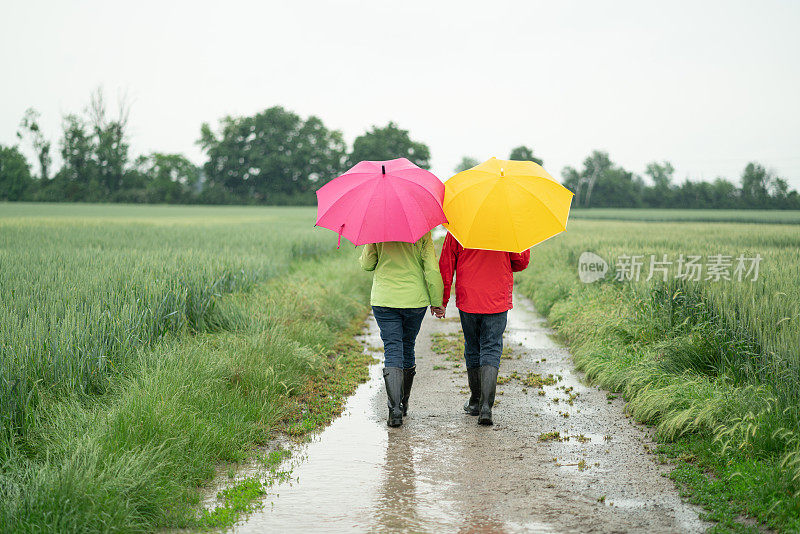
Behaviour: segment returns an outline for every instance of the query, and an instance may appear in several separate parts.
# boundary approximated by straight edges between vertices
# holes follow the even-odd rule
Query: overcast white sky
[[[152,151],[181,152],[200,164],[204,157],[195,145],[203,121],[214,123],[225,114],[251,114],[277,104],[303,115],[316,114],[330,127],[343,130],[348,143],[371,126],[393,120],[431,148],[434,173],[446,180],[462,156],[506,158],[512,146],[531,145],[550,173],[558,178],[564,165],[578,166],[592,149],[608,150],[613,160],[638,173],[652,160],[669,160],[676,166],[678,180],[724,176],[737,181],[746,162],[757,160],[800,187],[800,1],[671,2],[405,1],[263,1],[259,2],[145,1],[2,1],[0,15],[0,144],[13,144],[21,115],[31,105],[42,113],[45,132],[56,142],[63,114],[82,110],[95,86],[103,86],[109,99],[126,90],[132,98],[131,146],[135,155]]]

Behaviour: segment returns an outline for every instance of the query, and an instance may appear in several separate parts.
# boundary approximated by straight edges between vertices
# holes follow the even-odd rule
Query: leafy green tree
[[[566,166],[561,170],[562,183],[566,188],[572,191],[575,195],[573,202],[573,206],[579,206],[579,200],[580,188],[583,184],[583,177],[581,172],[570,166]]]
[[[759,206],[763,205],[768,193],[771,177],[764,167],[757,163],[752,162],[747,164],[744,170],[741,178],[742,184],[742,198],[748,203],[755,204]]]
[[[153,153],[147,156],[141,156],[137,159],[136,166],[137,170],[144,179],[144,198],[146,202],[171,203],[184,203],[192,201],[198,189],[200,173],[198,168],[184,156],[180,154]]]
[[[15,201],[24,200],[33,185],[33,180],[30,173],[30,167],[24,155],[14,146],[8,147],[0,145],[0,200]]]
[[[707,182],[698,181],[694,181],[687,179],[678,189],[675,196],[675,200],[677,204],[684,208],[693,209],[706,209],[710,207],[713,201],[713,194],[711,188]]]
[[[738,191],[734,184],[722,178],[718,178],[713,182],[687,180],[675,190],[672,205],[666,207],[676,208],[703,209],[710,209],[735,208],[738,202],[737,195]]]
[[[83,114],[69,114],[64,117],[60,151],[64,163],[51,182],[44,185],[37,199],[55,201],[63,200],[78,201],[106,201],[129,200],[128,195],[125,191],[135,186],[125,182],[137,177],[129,168],[128,145],[127,140],[128,106],[124,100],[120,100],[117,118],[109,118],[102,90],[98,89],[93,93],[88,109]]]
[[[95,139],[94,155],[103,196],[108,196],[112,195],[124,187],[125,173],[128,162],[128,154],[129,148],[126,131],[129,117],[129,107],[124,99],[120,100],[117,118],[109,118],[102,90],[98,88],[94,93],[91,98],[88,116]]]
[[[97,201],[104,200],[107,196],[102,192],[97,163],[95,159],[96,142],[83,118],[79,115],[69,114],[64,117],[63,126],[63,133],[60,143],[60,151],[63,161],[63,165],[50,184],[44,189],[44,200]]]
[[[46,182],[49,178],[49,171],[52,164],[52,158],[50,154],[51,147],[51,143],[44,135],[39,125],[40,115],[34,108],[28,108],[25,113],[20,123],[20,129],[17,133],[18,138],[28,137],[38,160],[40,172],[39,177],[42,182]]]
[[[221,201],[237,201],[251,203],[284,203],[303,198],[305,202],[313,202],[313,191],[342,172],[346,149],[341,132],[327,129],[319,118],[312,116],[305,120],[293,113],[276,106],[250,117],[225,117],[220,122],[220,131],[216,134],[206,122],[201,126],[201,136],[198,142],[209,158],[204,168],[210,193],[205,198],[215,198]]]
[[[771,180],[769,191],[771,198],[772,207],[779,209],[796,209],[800,208],[800,204],[797,200],[797,192],[793,190],[790,190],[788,182],[784,178],[775,177]]]
[[[781,209],[792,209],[796,210],[800,209],[800,194],[795,190],[790,190],[785,198],[782,202]]]
[[[643,198],[645,205],[652,207],[668,207],[672,204],[675,188],[672,183],[674,172],[674,168],[671,163],[664,161],[663,163],[655,162],[649,163],[646,167],[645,174],[650,177],[654,185],[646,188],[643,193]]]
[[[641,178],[619,166],[615,166],[604,173],[599,177],[594,188],[589,187],[587,198],[587,206],[626,207],[634,208],[642,206],[642,195],[645,184]]]
[[[674,168],[670,162],[664,161],[663,163],[653,162],[649,163],[646,167],[645,174],[650,177],[657,188],[664,189],[670,188],[674,172]]]
[[[591,155],[584,160],[583,169],[579,171],[571,167],[566,167],[561,171],[564,185],[575,193],[574,205],[584,207],[638,207],[642,205],[642,194],[645,186],[641,178],[619,166],[615,166],[606,152],[594,151]]]
[[[380,128],[374,125],[371,130],[356,138],[351,152],[348,159],[348,165],[351,166],[363,160],[386,160],[405,157],[420,167],[426,169],[430,169],[430,152],[428,147],[423,143],[411,140],[408,130],[402,130],[393,122],[389,122],[386,127]]]
[[[591,197],[591,192],[598,178],[609,170],[613,165],[607,153],[594,150],[591,155],[584,160],[584,166],[583,170],[579,171],[569,166],[565,167],[562,172],[563,185],[575,193],[574,206],[587,206],[587,199]]]
[[[770,195],[775,198],[782,199],[786,198],[789,193],[789,185],[787,181],[782,178],[776,177],[771,181],[770,186]]]
[[[455,173],[458,173],[476,166],[480,164],[478,160],[472,157],[464,156],[454,170]]]
[[[749,208],[765,208],[770,207],[770,191],[774,189],[774,183],[777,178],[763,166],[755,162],[751,162],[746,165],[741,178],[741,197],[744,207]]]
[[[543,166],[543,160],[534,156],[534,152],[532,148],[522,145],[515,148],[511,151],[509,156],[509,160],[524,161],[531,161]]]
[[[749,163],[744,169],[741,189],[725,178],[718,177],[713,182],[685,180],[680,186],[673,183],[674,168],[670,162],[653,162],[647,165],[645,173],[653,182],[652,186],[646,185],[642,178],[614,164],[606,152],[594,151],[584,162],[582,170],[567,166],[562,171],[562,183],[576,194],[572,205],[583,207],[635,207],[713,209],[760,208],[789,209],[800,209],[800,194],[790,189],[787,181],[775,176],[758,163]]]
[[[800,205],[797,201],[798,195],[796,191],[790,190],[788,182],[784,179],[765,169],[765,167],[755,162],[751,162],[746,165],[741,178],[742,183],[740,196],[743,207],[754,208],[800,209]]]
[[[712,189],[713,206],[711,207],[722,209],[731,209],[735,208],[738,201],[738,191],[734,183],[718,176],[711,185]]]

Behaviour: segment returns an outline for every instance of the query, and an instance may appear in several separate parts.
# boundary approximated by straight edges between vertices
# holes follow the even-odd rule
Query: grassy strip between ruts
[[[622,393],[628,402],[626,409],[638,420],[656,427],[656,436],[662,443],[658,450],[662,461],[674,461],[675,469],[669,474],[686,498],[706,509],[705,518],[716,521],[713,532],[759,532],[757,522],[779,531],[796,532],[800,530],[800,504],[797,481],[792,479],[792,470],[782,465],[780,432],[773,433],[776,443],[758,443],[755,424],[769,425],[770,421],[750,421],[753,413],[769,413],[770,396],[767,387],[735,383],[720,363],[725,361],[726,351],[736,354],[747,353],[740,339],[703,312],[702,302],[668,302],[687,295],[674,287],[643,294],[628,286],[610,283],[583,285],[566,279],[563,266],[541,262],[519,279],[519,287],[549,319],[570,347],[577,367],[586,372],[590,380],[606,388]],[[685,315],[676,318],[676,309]]]
[[[367,375],[368,356],[351,338],[366,316],[369,279],[360,272],[352,254],[343,253],[301,263],[287,276],[256,287],[250,292],[221,296],[218,304],[230,327],[221,332],[167,337],[153,348],[143,350],[128,373],[99,399],[75,396],[45,399],[37,409],[35,430],[18,454],[5,462],[0,479],[0,532],[146,532],[165,527],[199,528],[229,524],[260,495],[258,488],[235,487],[220,511],[197,514],[203,484],[211,480],[219,463],[243,461],[281,429],[296,437],[319,429],[339,413],[346,397]]]

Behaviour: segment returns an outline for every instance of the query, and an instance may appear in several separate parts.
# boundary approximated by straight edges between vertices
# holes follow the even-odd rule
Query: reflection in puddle
[[[387,429],[383,410],[376,411],[376,406],[382,408],[386,405],[375,397],[382,394],[382,363],[371,366],[369,382],[361,385],[349,400],[343,414],[301,451],[295,452],[294,457],[301,456],[305,459],[293,468],[291,481],[271,486],[264,509],[251,515],[245,522],[235,527],[235,532],[307,532],[323,530],[327,532],[437,532],[463,521],[443,494],[452,484],[428,476],[416,465],[430,457],[447,454],[446,444],[429,450],[422,437],[410,435],[410,424],[400,429]],[[378,346],[381,342],[376,332],[371,331],[366,344]]]
[[[370,368],[370,382],[361,385],[348,403],[344,414],[300,452],[306,459],[294,468],[291,482],[275,485],[270,488],[264,509],[252,515],[247,522],[234,528],[236,532],[301,532],[318,531],[321,527],[333,531],[365,531],[374,523],[375,511],[374,498],[378,495],[381,482],[381,467],[385,460],[387,437],[386,430],[366,416],[381,376],[380,365]]]
[[[400,429],[386,427],[386,403],[380,363],[370,367],[370,378],[349,400],[343,414],[309,444],[293,450],[291,480],[271,486],[263,508],[234,529],[238,532],[432,532],[494,534],[603,531],[679,532],[704,530],[692,509],[682,507],[678,496],[665,493],[664,483],[647,458],[640,460],[643,450],[624,417],[612,414],[611,398],[582,382],[572,369],[568,351],[550,338],[552,332],[526,299],[516,297],[514,310],[509,315],[506,339],[514,356],[504,366],[507,375],[515,368],[523,376],[534,374],[557,377],[557,382],[540,386],[516,380],[507,382],[498,420],[492,428],[481,428],[461,408],[466,396],[466,380],[459,362],[428,350],[432,333],[458,337],[457,311],[451,306],[447,313],[452,320],[422,323],[425,348],[417,352],[418,369],[409,416]],[[374,320],[370,320],[366,346],[382,347]],[[557,433],[557,439],[540,440],[544,436]]]
[[[413,459],[413,453],[409,444],[408,440],[394,440],[390,439],[387,446],[386,460],[378,504],[378,523],[381,528],[393,531],[397,531],[412,525],[419,525],[420,521],[416,509],[416,480]]]
[[[438,532],[459,520],[452,510],[451,503],[443,496],[450,484],[445,481],[436,481],[427,476],[419,464],[423,463],[427,455],[440,452],[427,450],[425,445],[398,433],[389,436],[381,486],[375,512],[374,523],[370,531],[375,532]]]
[[[349,400],[343,414],[309,444],[294,452],[293,458],[303,458],[293,469],[290,481],[272,486],[265,500],[265,507],[234,528],[236,532],[440,532],[479,533],[554,532],[547,524],[517,524],[496,516],[483,498],[473,499],[473,491],[482,490],[479,480],[470,480],[467,499],[463,498],[464,471],[473,462],[479,461],[484,450],[499,447],[493,432],[482,434],[482,440],[465,445],[461,437],[467,427],[474,436],[474,422],[460,414],[461,397],[455,399],[456,412],[444,405],[426,406],[421,398],[412,407],[412,414],[400,429],[387,429],[385,422],[385,399],[382,384],[382,363],[371,366],[369,382],[361,385]],[[555,346],[543,329],[532,329],[525,323],[537,317],[528,311],[520,321],[510,316],[509,335],[526,346]],[[366,338],[367,346],[382,346],[374,321],[369,320],[370,331]]]
[[[563,347],[549,337],[555,332],[545,327],[546,320],[537,315],[531,308],[527,300],[519,298],[515,299],[513,312],[508,314],[508,322],[504,340],[513,346],[519,344],[529,349],[558,349]]]

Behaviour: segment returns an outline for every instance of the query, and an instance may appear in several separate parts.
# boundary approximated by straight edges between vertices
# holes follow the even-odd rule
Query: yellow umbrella
[[[573,193],[554,180],[540,165],[529,161],[509,161],[492,158],[482,164],[457,174],[446,181],[443,208],[449,222],[444,225],[462,246],[466,248],[521,252],[565,230]]]

